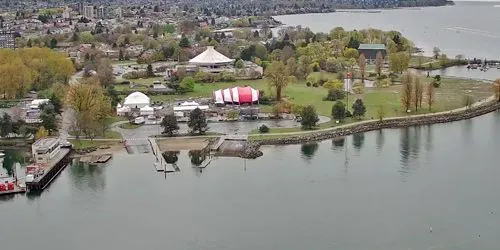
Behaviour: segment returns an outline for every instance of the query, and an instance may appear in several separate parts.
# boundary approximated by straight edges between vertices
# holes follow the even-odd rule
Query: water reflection
[[[333,150],[337,150],[339,151],[343,150],[345,143],[345,137],[338,137],[333,139],[332,140],[332,148]]]
[[[379,154],[382,150],[385,140],[384,135],[384,131],[382,130],[378,130],[376,133],[376,147]]]
[[[200,167],[206,158],[206,153],[205,153],[201,150],[191,150],[188,152],[189,158],[190,156],[191,164],[196,167]]]
[[[73,186],[80,190],[90,189],[94,191],[99,191],[104,190],[105,186],[106,186],[105,167],[100,165],[95,166],[84,163],[74,159],[72,164],[69,168],[69,174],[74,184]]]
[[[363,133],[357,133],[352,136],[353,138],[353,147],[359,151],[363,146],[365,138],[365,134]]]
[[[178,154],[181,152],[177,151],[167,151],[162,154],[162,155],[164,158],[166,162],[166,163],[171,164],[176,164],[178,160]]]
[[[463,121],[462,130],[463,137],[464,143],[468,144],[472,144],[473,142],[472,130],[473,126],[473,120],[471,119],[467,119]]]
[[[307,160],[311,160],[318,149],[319,147],[318,143],[313,142],[315,143],[310,143],[302,144],[301,147],[302,156]]]
[[[24,165],[25,161],[26,152],[21,150],[6,150],[4,151],[5,155],[1,160],[3,160],[2,166],[5,171],[2,171],[0,168],[0,173],[4,172],[8,174],[8,175],[12,175],[13,173],[13,169],[15,165],[16,161]]]
[[[416,126],[418,127],[405,128],[401,129],[400,142],[400,157],[401,167],[400,172],[404,180],[412,173],[414,172],[418,166],[418,161],[420,152],[421,140],[421,134],[422,126]]]

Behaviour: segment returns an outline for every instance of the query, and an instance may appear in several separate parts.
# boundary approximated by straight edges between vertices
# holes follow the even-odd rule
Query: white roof
[[[50,101],[49,99],[34,99],[33,101],[32,99],[31,105],[40,105],[46,103]]]
[[[179,111],[191,111],[197,109],[195,108],[199,108],[201,110],[208,110],[209,108],[210,107],[206,105],[204,106],[178,106],[173,108],[174,112]]]
[[[234,62],[234,59],[231,59],[216,51],[213,46],[208,46],[206,50],[194,58],[188,61],[191,63],[201,65],[222,64],[228,64]]]
[[[125,98],[124,105],[128,105],[145,104],[149,104],[150,102],[150,98],[144,94],[140,92],[134,92]]]
[[[191,102],[186,101],[182,103],[181,102],[180,106],[199,106],[199,105],[198,103],[193,101]]]
[[[140,107],[140,111],[154,111],[154,108],[153,108],[149,106],[146,106],[141,108]]]

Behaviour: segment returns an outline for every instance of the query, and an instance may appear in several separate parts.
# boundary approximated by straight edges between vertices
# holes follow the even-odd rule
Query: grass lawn
[[[112,145],[116,144],[116,142],[102,141],[96,141],[84,140],[80,140],[70,139],[72,140],[68,140],[72,143],[74,149],[78,150],[92,148],[108,145]]]

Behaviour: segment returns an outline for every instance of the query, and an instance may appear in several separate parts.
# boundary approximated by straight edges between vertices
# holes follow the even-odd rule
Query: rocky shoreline
[[[253,147],[249,147],[248,151],[252,149],[260,151],[256,145],[275,145],[298,144],[309,142],[317,141],[339,137],[381,129],[394,128],[400,128],[412,126],[425,125],[450,122],[468,119],[486,114],[500,109],[500,102],[492,101],[469,109],[458,111],[452,111],[445,113],[411,116],[403,118],[388,118],[381,121],[377,120],[373,120],[355,123],[350,126],[346,126],[339,128],[332,128],[332,129],[319,132],[312,132],[307,134],[292,136],[284,138],[277,138],[263,139],[255,142]],[[245,155],[257,156],[257,152],[246,152]]]

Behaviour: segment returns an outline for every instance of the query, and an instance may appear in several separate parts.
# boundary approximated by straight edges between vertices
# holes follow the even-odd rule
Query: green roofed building
[[[386,47],[384,44],[360,44],[359,48],[358,49],[359,53],[364,55],[368,63],[374,63],[376,58],[377,53],[380,52],[385,60],[387,54]]]

